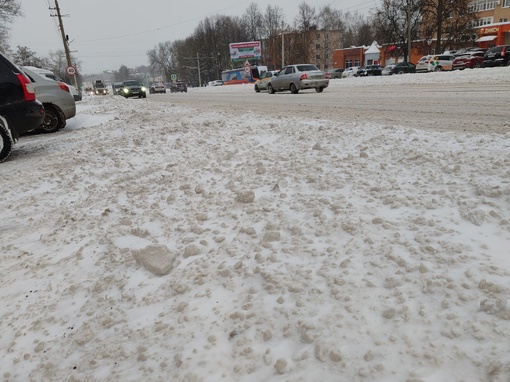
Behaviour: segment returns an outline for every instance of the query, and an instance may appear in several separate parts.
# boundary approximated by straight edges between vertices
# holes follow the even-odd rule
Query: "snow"
[[[355,130],[349,121],[285,118],[255,113],[237,116],[195,107],[109,97],[87,97],[77,105],[78,113],[59,134],[22,137],[9,160],[0,166],[1,303],[0,325],[1,377],[6,381],[402,381],[409,382],[475,381],[510,382],[510,133],[435,131],[358,122]],[[508,83],[508,68],[460,72],[331,81],[331,87],[426,83]],[[228,86],[189,90],[217,94],[253,92],[252,87]]]

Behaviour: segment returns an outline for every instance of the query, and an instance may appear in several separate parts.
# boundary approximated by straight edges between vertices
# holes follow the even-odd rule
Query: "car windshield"
[[[319,69],[316,66],[312,65],[298,65],[297,68],[297,70],[301,72],[310,71],[315,71]]]
[[[125,81],[124,84],[124,86],[137,86],[140,84],[136,81]]]

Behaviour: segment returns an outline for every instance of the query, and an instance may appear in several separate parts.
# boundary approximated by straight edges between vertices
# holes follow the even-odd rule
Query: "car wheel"
[[[272,85],[270,83],[267,88],[268,88],[268,93],[270,94],[274,94],[275,92],[275,91]]]
[[[258,87],[256,84],[254,88],[255,92],[259,93],[260,91],[259,87]]]
[[[61,117],[57,111],[54,108],[45,106],[45,116],[43,121],[41,125],[37,130],[44,133],[52,133],[57,131],[65,125],[61,119]]]
[[[322,93],[324,89],[323,87],[318,87],[314,89],[316,90],[315,91],[318,93]]]
[[[404,74],[404,71],[401,70],[396,73],[398,74],[401,75],[399,74]]]
[[[3,123],[0,119],[0,163],[6,160],[10,154],[14,143],[8,131],[6,125],[5,127]]]
[[[472,67],[473,68],[480,68],[481,67],[480,63],[474,63]]]
[[[290,86],[290,90],[292,94],[297,94],[299,90],[297,89],[296,85],[292,83]]]
[[[442,69],[440,66],[436,66],[434,69],[435,72],[439,72],[443,70]]]

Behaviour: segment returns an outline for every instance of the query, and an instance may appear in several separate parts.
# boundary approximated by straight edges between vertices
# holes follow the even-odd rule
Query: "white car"
[[[43,123],[38,130],[47,133],[55,132],[66,126],[66,121],[76,115],[76,106],[74,97],[68,84],[61,81],[56,81],[46,76],[48,70],[30,66],[22,66],[21,69],[29,78],[33,84],[36,91],[36,96],[39,101],[42,102],[45,110],[45,115]]]
[[[355,67],[350,67],[345,69],[342,74],[342,78],[347,78],[354,77],[354,76],[358,71],[360,67],[358,66],[353,66]]]
[[[213,80],[215,81],[210,81],[208,84],[208,86],[221,86],[223,85],[223,81],[221,80]]]
[[[444,54],[440,55],[430,55],[424,56],[420,59],[416,65],[416,72],[424,72],[443,71],[447,70],[449,71],[453,69],[453,61],[455,57],[450,54]]]

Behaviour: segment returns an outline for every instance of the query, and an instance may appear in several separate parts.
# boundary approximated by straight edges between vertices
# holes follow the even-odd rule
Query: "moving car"
[[[388,65],[382,70],[381,74],[384,75],[400,74],[409,73],[415,73],[416,71],[416,67],[413,63],[407,62],[399,62],[401,63],[396,63]]]
[[[349,67],[344,70],[342,74],[342,78],[349,78],[354,77],[360,68],[359,66],[352,66],[354,67]]]
[[[510,66],[510,45],[500,45],[502,46],[497,46],[490,49],[485,53],[483,61],[485,67],[502,66]]]
[[[334,68],[336,69],[331,69],[326,72],[329,74],[329,79],[337,79],[342,78],[342,74],[344,71],[344,69],[342,68]]]
[[[328,74],[318,69],[315,65],[309,64],[299,64],[297,65],[290,65],[283,68],[274,76],[269,81],[267,88],[269,94],[273,94],[277,91],[286,91],[290,90],[292,94],[297,94],[300,90],[307,89],[315,89],[316,92],[321,93],[329,84]]]
[[[269,71],[265,73],[262,77],[255,82],[254,89],[257,93],[264,90],[267,90],[267,86],[271,78],[275,76],[278,72],[279,71],[274,70],[273,71]]]
[[[383,67],[379,65],[367,65],[367,66],[360,68],[356,74],[356,76],[360,77],[367,76],[381,76]]]
[[[484,66],[484,51],[473,51],[468,54],[456,56],[452,64],[452,70],[462,70],[466,68],[480,68]]]
[[[157,83],[154,83],[150,85],[149,89],[149,93],[151,94],[162,93],[166,93],[166,89],[165,85],[161,82]]]
[[[418,62],[416,66],[416,72],[422,72],[443,71],[452,70],[453,66],[453,61],[455,57],[451,54],[444,54],[442,55],[431,55],[423,56]]]
[[[5,161],[11,153],[14,145],[22,134],[38,128],[44,120],[44,108],[41,102],[36,99],[36,91],[31,81],[23,72],[20,68],[15,65],[0,52],[0,162]]]
[[[120,91],[122,87],[122,82],[116,82],[112,83],[112,94],[115,95],[120,95]]]
[[[171,84],[170,91],[171,89],[171,93],[180,92],[187,92],[187,86],[185,82],[179,81]]]
[[[221,86],[223,85],[223,81],[221,80],[213,80],[215,81],[210,81],[208,84],[208,86]]]
[[[132,97],[145,98],[147,97],[147,92],[145,86],[138,81],[136,80],[129,80],[123,82],[121,87],[120,94],[126,98]]]
[[[65,127],[68,119],[73,118],[76,114],[76,107],[75,100],[68,85],[61,81],[55,81],[45,76],[45,70],[43,69],[31,66],[22,66],[21,68],[31,81],[35,88],[38,100],[42,102],[45,110],[45,115],[43,123],[37,130],[41,132],[48,133],[55,132]]]

